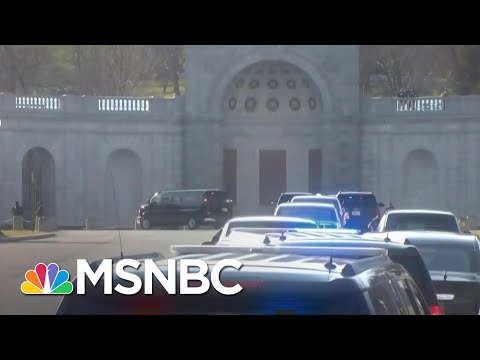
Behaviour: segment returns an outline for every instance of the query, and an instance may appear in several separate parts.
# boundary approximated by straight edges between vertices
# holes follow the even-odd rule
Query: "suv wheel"
[[[189,230],[193,230],[193,229],[197,228],[197,223],[195,219],[196,218],[190,217],[187,222],[187,227]]]
[[[142,219],[141,222],[141,224],[143,229],[150,229],[151,226],[149,220],[145,218],[146,219]]]

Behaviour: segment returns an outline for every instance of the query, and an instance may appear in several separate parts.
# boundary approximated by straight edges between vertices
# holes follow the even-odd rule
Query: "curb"
[[[12,242],[28,240],[32,240],[49,238],[56,237],[56,233],[50,232],[52,233],[47,233],[31,235],[18,236],[14,237],[10,237],[4,236],[6,237],[0,237],[0,242]]]

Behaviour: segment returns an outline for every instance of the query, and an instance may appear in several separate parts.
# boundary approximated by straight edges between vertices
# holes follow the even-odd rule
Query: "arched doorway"
[[[420,149],[409,152],[406,157],[403,166],[404,202],[404,207],[413,208],[420,208],[437,209],[441,207],[439,185],[439,176],[438,165],[434,155],[430,151]]]
[[[46,149],[40,147],[36,147],[29,150],[22,159],[22,196],[25,218],[28,219],[33,219],[36,208],[41,201],[44,211],[45,217],[52,217],[56,216],[56,196],[55,173],[55,163],[53,157]]]
[[[223,158],[223,186],[237,202],[236,211],[241,214],[270,213],[280,194],[287,191],[307,191],[311,189],[320,192],[322,188],[322,132],[318,126],[324,118],[325,110],[323,95],[318,86],[306,72],[292,63],[281,61],[260,61],[244,68],[233,76],[223,95],[223,132],[222,137],[224,141]]]
[[[105,204],[104,209],[104,219],[105,227],[114,228],[133,228],[135,218],[142,200],[142,168],[140,159],[136,153],[127,149],[122,149],[112,152],[108,158],[106,167],[104,193]]]

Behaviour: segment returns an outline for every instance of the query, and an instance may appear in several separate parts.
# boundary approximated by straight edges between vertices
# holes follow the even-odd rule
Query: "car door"
[[[148,219],[150,222],[151,226],[157,226],[161,225],[162,217],[161,203],[161,199],[162,195],[155,195],[150,201],[148,205]]]
[[[161,226],[168,226],[172,225],[174,218],[175,211],[174,210],[175,206],[174,205],[174,193],[164,193],[161,198],[160,205],[157,211],[159,220],[158,225]]]

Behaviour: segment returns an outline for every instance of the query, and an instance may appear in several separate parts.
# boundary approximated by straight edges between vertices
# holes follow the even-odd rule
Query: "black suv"
[[[357,236],[348,234],[332,234],[330,237],[328,233],[315,235],[315,230],[309,230],[304,236],[300,236],[304,229],[298,229],[297,234],[291,233],[287,233],[283,235],[285,240],[280,243],[280,246],[313,247],[319,247],[346,248],[350,247],[363,248],[380,248],[386,250],[389,258],[394,262],[403,266],[410,274],[414,280],[428,305],[430,314],[433,315],[442,315],[443,311],[438,301],[436,291],[428,270],[418,249],[412,245],[395,243],[388,240],[368,238],[361,235]]]
[[[384,203],[378,203],[375,195],[371,192],[345,192],[341,191],[336,195],[343,209],[344,222],[346,228],[362,230],[368,230],[370,225],[375,228],[380,219],[381,215],[380,207],[384,207]]]
[[[186,226],[190,229],[194,229],[201,225],[209,224],[217,228],[221,227],[233,216],[232,203],[226,191],[215,189],[204,189],[200,190],[184,190],[166,191],[155,193],[153,197],[146,202],[148,203],[140,207],[136,223],[146,230],[154,226],[163,226],[176,228],[180,226]]]
[[[172,246],[176,256],[204,260],[211,269],[221,259],[238,259],[243,265],[240,270],[226,267],[221,273],[220,280],[224,286],[230,287],[239,284],[243,289],[235,295],[225,296],[212,289],[201,296],[183,295],[169,295],[158,282],[154,282],[153,295],[145,295],[141,292],[133,296],[114,295],[104,296],[102,288],[87,282],[85,295],[73,295],[64,297],[57,311],[57,315],[103,314],[210,315],[226,314],[239,315],[429,315],[429,309],[416,283],[404,267],[391,261],[384,249],[328,249],[284,248],[270,247],[236,248],[217,246],[187,246]],[[161,259],[155,263],[165,275],[168,270],[167,259]],[[114,275],[113,286],[125,282]],[[132,271],[142,278],[142,266]]]

